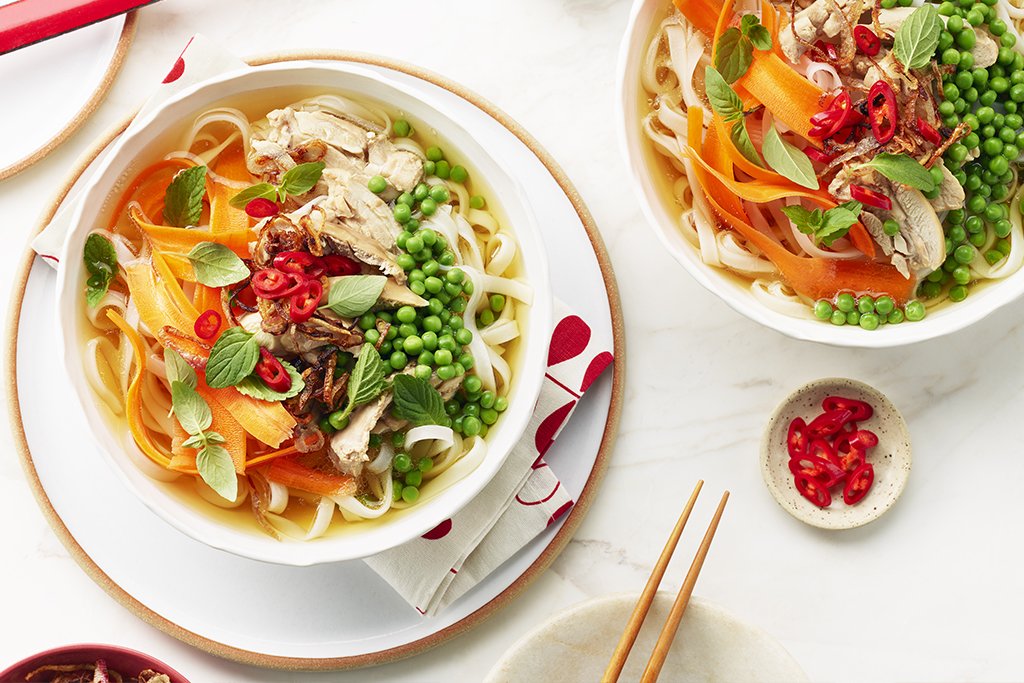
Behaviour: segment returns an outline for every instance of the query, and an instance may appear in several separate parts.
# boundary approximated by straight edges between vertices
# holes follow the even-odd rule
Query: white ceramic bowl
[[[523,433],[531,417],[543,380],[551,328],[552,304],[547,261],[530,205],[517,183],[503,171],[501,162],[484,150],[488,141],[465,129],[433,97],[412,92],[385,77],[357,66],[318,62],[289,62],[231,72],[189,87],[143,117],[131,131],[116,141],[94,174],[73,217],[71,230],[63,251],[58,279],[58,321],[68,375],[104,456],[127,486],[155,513],[182,532],[210,546],[258,560],[300,566],[367,557],[402,544],[430,530],[465,506],[491,480]],[[88,231],[105,224],[106,204],[121,183],[159,155],[169,131],[177,134],[197,113],[227,101],[235,104],[254,97],[278,107],[305,95],[330,91],[353,94],[385,103],[438,133],[485,184],[518,238],[526,278],[534,290],[534,302],[528,311],[508,409],[487,436],[489,451],[484,461],[474,472],[434,497],[429,495],[407,510],[391,513],[379,521],[347,525],[343,531],[306,543],[276,541],[260,532],[218,522],[205,507],[189,505],[170,493],[167,486],[142,472],[148,461],[138,453],[126,426],[115,425],[88,386],[81,360],[84,318],[81,314],[85,276],[81,254]],[[305,91],[292,98],[291,92]]]
[[[616,103],[620,139],[635,189],[648,222],[655,231],[664,246],[698,283],[727,303],[730,307],[754,321],[794,338],[840,346],[878,348],[904,345],[942,336],[964,328],[1018,298],[1024,291],[1024,268],[1001,282],[989,283],[973,290],[965,301],[930,312],[923,321],[885,326],[870,332],[855,326],[836,326],[811,318],[796,318],[768,309],[753,296],[747,284],[723,270],[706,265],[698,252],[682,235],[679,218],[680,209],[671,196],[656,187],[655,173],[661,173],[650,165],[654,154],[641,129],[641,98],[645,97],[640,80],[640,66],[647,46],[658,26],[672,8],[672,0],[635,0],[620,51]]]

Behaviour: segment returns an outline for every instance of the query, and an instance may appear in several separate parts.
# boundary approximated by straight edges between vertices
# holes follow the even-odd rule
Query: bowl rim
[[[72,653],[81,652],[85,655],[99,659],[115,654],[119,656],[136,657],[146,662],[146,666],[151,668],[159,673],[163,673],[169,676],[173,683],[190,683],[186,677],[162,661],[146,653],[131,648],[115,645],[85,642],[53,647],[22,658],[0,671],[0,680],[4,680],[14,672],[31,665],[35,668],[43,665],[46,659]]]
[[[369,69],[366,65],[305,59],[238,67],[191,84],[132,121],[133,128],[116,138],[99,161],[92,176],[83,187],[69,224],[68,235],[61,249],[56,291],[56,317],[65,370],[98,449],[115,474],[147,508],[178,531],[207,546],[255,560],[292,566],[306,566],[365,558],[393,549],[423,534],[460,511],[491,482],[527,428],[543,385],[547,343],[552,324],[553,304],[547,256],[532,207],[520,184],[465,128],[449,106],[432,95],[412,94],[391,76]],[[113,166],[123,172],[125,164],[115,167],[115,162],[134,141],[167,114],[209,88],[216,88],[266,72],[305,73],[311,71],[327,72],[372,81],[400,97],[408,97],[444,123],[436,128],[445,139],[462,136],[464,141],[453,145],[475,166],[483,163],[492,167],[485,175],[490,186],[498,180],[509,188],[500,203],[507,213],[521,213],[514,230],[534,294],[525,338],[533,340],[521,351],[518,410],[509,409],[503,416],[505,449],[490,449],[483,464],[427,501],[431,515],[406,514],[400,521],[405,529],[394,541],[394,524],[371,528],[370,532],[318,539],[311,542],[275,541],[222,524],[199,528],[174,513],[173,508],[189,507],[167,495],[160,502],[144,495],[127,470],[137,469],[123,447],[109,447],[105,440],[115,440],[114,430],[102,418],[91,389],[81,376],[80,344],[68,338],[79,323],[66,322],[62,313],[69,305],[77,315],[78,307],[70,294],[83,266],[70,254],[74,235],[85,230],[82,226],[87,200],[102,201],[102,197],[91,197]],[[212,101],[232,96],[226,91]],[[477,148],[467,155],[466,146]],[[287,85],[302,85],[301,79]]]
[[[657,214],[651,194],[656,194],[650,186],[650,173],[638,145],[644,144],[630,112],[635,106],[640,85],[633,57],[644,52],[637,42],[647,38],[653,25],[641,21],[646,11],[657,12],[656,7],[670,4],[670,0],[634,0],[620,47],[616,69],[616,119],[620,149],[629,171],[631,184],[646,221],[663,246],[695,281],[742,316],[791,338],[839,347],[862,348],[888,348],[909,345],[949,335],[971,326],[1018,299],[1024,292],[1024,267],[999,281],[987,282],[974,297],[953,307],[929,313],[924,320],[910,324],[890,325],[870,331],[851,325],[833,326],[826,321],[792,317],[769,309],[752,298],[748,292],[727,287],[726,273],[701,261],[697,252],[685,253],[670,241],[670,234],[679,230],[679,225],[670,225]]]

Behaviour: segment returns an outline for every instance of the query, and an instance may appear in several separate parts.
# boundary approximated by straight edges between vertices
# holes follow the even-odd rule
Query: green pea
[[[926,281],[921,283],[918,289],[919,295],[927,299],[935,298],[937,296],[941,293],[941,285],[939,282],[931,281]]]
[[[453,365],[439,366],[436,372],[438,377],[443,381],[446,381],[454,378],[457,374],[456,368]]]
[[[408,486],[419,487],[422,483],[422,472],[418,469],[410,469],[410,471],[405,475],[404,480],[405,485]]]
[[[992,106],[995,102],[998,96],[996,92],[990,89],[983,92],[979,97],[979,102],[984,106]]]
[[[409,504],[415,503],[418,499],[420,493],[418,487],[406,485],[401,488],[401,496],[403,501]]]
[[[961,54],[957,49],[950,47],[942,52],[941,60],[943,64],[951,65],[955,65],[959,64],[961,58]]]
[[[1001,139],[996,137],[990,137],[982,143],[981,148],[984,153],[989,156],[995,156],[1000,154],[1003,147],[1003,143]]]
[[[455,338],[457,343],[464,346],[468,345],[472,342],[473,336],[470,330],[463,328],[455,331]]]
[[[970,244],[980,249],[986,243],[987,239],[986,235],[982,234],[974,234],[969,236],[968,240]]]
[[[449,163],[445,160],[441,160],[436,162],[435,175],[440,178],[446,180],[450,178],[450,172],[451,168]]]
[[[882,315],[887,315],[894,310],[895,306],[894,300],[889,295],[882,295],[875,302],[875,310]]]
[[[392,460],[392,465],[395,471],[401,473],[405,473],[411,471],[413,464],[412,460],[407,453],[397,453]],[[402,437],[402,442],[404,445],[404,434]]]
[[[956,225],[964,223],[966,215],[965,211],[962,209],[954,209],[947,212],[946,220],[949,224]]]
[[[499,314],[504,309],[506,302],[504,295],[498,294],[492,294],[489,298],[489,304],[492,311]]]
[[[443,285],[441,280],[435,276],[426,277],[425,284],[426,290],[432,294],[437,294],[442,291]]]
[[[967,71],[959,71],[956,75],[954,81],[956,85],[962,92],[973,86],[974,81],[971,72]]]
[[[495,399],[494,409],[499,413],[501,413],[507,410],[509,404],[507,398],[503,396],[500,396]]]
[[[861,314],[873,312],[875,310],[873,298],[867,295],[862,295],[857,301],[857,309]]]
[[[380,338],[380,334],[378,330],[374,329],[368,329],[364,334],[364,340],[368,343],[372,345],[376,345]]]
[[[437,258],[438,262],[443,266],[449,267],[455,264],[455,255],[453,251],[445,249]]]
[[[1000,46],[1009,48],[1014,46],[1016,42],[1016,36],[1012,31],[1008,31],[1001,36],[1000,37]]]
[[[996,245],[996,249],[1004,255],[1009,255],[1011,248],[1010,241],[1004,238],[997,241]]]
[[[959,69],[970,70],[974,65],[974,59],[973,55],[970,51],[964,50],[961,53],[961,58],[959,64]]]
[[[975,249],[971,246],[967,245],[961,245],[955,249],[953,256],[956,261],[961,264],[969,264],[973,259],[976,253]]]
[[[404,351],[411,356],[417,356],[422,353],[424,348],[422,338],[416,335],[411,335],[404,338],[402,347]]]
[[[962,144],[969,149],[973,149],[977,148],[980,143],[980,139],[977,133],[972,132],[963,138]]]
[[[493,408],[496,396],[493,391],[485,391],[481,394],[480,403],[481,408],[488,409]]]
[[[904,320],[904,312],[899,309],[894,309],[887,317],[887,323],[892,324],[901,324]]]
[[[463,419],[463,433],[467,436],[475,436],[479,434],[481,429],[482,423],[477,417],[470,416]]]
[[[949,116],[955,113],[955,106],[953,102],[945,100],[939,104],[938,109],[939,114],[944,117]]]
[[[997,250],[989,250],[985,252],[984,257],[986,261],[989,265],[994,265],[1004,258],[1006,257]]]
[[[481,411],[480,418],[483,423],[488,426],[492,425],[497,421],[498,417],[497,411],[492,408],[488,409],[482,409]]]
[[[816,317],[822,320],[828,320],[832,317],[833,309],[831,303],[823,299],[817,301],[814,306],[813,310]]]
[[[848,293],[842,293],[837,296],[836,301],[836,308],[844,313],[850,312],[854,310],[856,303],[854,297]]]
[[[886,235],[890,236],[894,236],[900,232],[900,227],[898,222],[892,219],[888,219],[883,222],[883,230]]]
[[[947,1],[942,2],[938,8],[938,13],[942,16],[950,17],[957,13],[957,8],[955,4],[947,0]]]
[[[989,160],[988,165],[990,171],[997,175],[1001,175],[1007,171],[1009,167],[1007,159],[1001,156],[997,156]]]
[[[486,204],[485,198],[479,195],[475,195],[470,197],[469,203],[471,208],[480,210],[484,208]]]
[[[968,233],[974,233],[981,232],[984,227],[984,223],[981,217],[976,215],[972,215],[966,220],[965,225]]]
[[[429,161],[435,162],[441,161],[444,157],[443,151],[439,147],[435,146],[430,146],[426,151],[426,156]]]
[[[468,170],[463,166],[457,165],[452,167],[450,174],[451,180],[458,183],[465,183],[468,178]]]
[[[998,18],[995,18],[989,21],[988,29],[991,34],[996,37],[999,37],[1006,33],[1007,27],[1004,21]]]
[[[835,310],[832,314],[830,321],[833,325],[841,326],[846,324],[846,314],[839,310]]]
[[[459,356],[458,363],[461,366],[466,370],[472,369],[475,363],[474,357],[469,353],[464,353]]]
[[[387,189],[387,181],[382,175],[374,175],[369,180],[367,185],[369,190],[375,194],[379,194],[383,192]]]
[[[854,310],[846,313],[846,323],[850,325],[858,325],[860,318],[860,314],[858,310]]]
[[[412,216],[411,208],[407,205],[402,203],[396,203],[393,210],[393,214],[396,221],[403,224],[408,222]]]
[[[962,163],[966,158],[968,154],[968,150],[962,143],[955,143],[947,150],[946,154],[949,158],[958,163]]]
[[[436,166],[435,162],[427,160],[423,165],[423,171],[425,176],[430,176],[434,175],[436,170]]]
[[[958,15],[954,15],[949,17],[946,24],[946,30],[956,37],[964,28],[964,21],[962,17]]]
[[[944,271],[940,269],[933,272],[926,276],[926,281],[934,283],[941,283],[943,280],[945,275]]]
[[[407,137],[412,133],[412,128],[408,121],[401,119],[397,119],[392,126],[392,130],[397,137]]]
[[[948,233],[949,239],[955,244],[962,243],[966,238],[967,234],[963,226],[953,226]]]
[[[488,309],[484,309],[478,316],[478,325],[482,327],[486,327],[490,325],[494,322],[494,316],[493,312]]]
[[[985,198],[979,195],[972,195],[967,201],[966,208],[971,212],[976,214],[980,213],[984,210],[986,203]]]
[[[993,227],[996,236],[1000,238],[1004,238],[1008,237],[1012,229],[1012,225],[1010,221],[1004,218],[996,221]]]
[[[950,288],[949,293],[949,297],[951,301],[958,302],[962,301],[967,298],[968,293],[968,289],[965,285],[959,284]]]
[[[958,284],[964,285],[969,283],[971,280],[971,276],[969,268],[965,266],[958,266],[952,273],[953,280]]]
[[[957,86],[953,83],[946,83],[943,88],[943,92],[946,100],[949,101],[954,101],[960,96],[960,92]]]
[[[993,223],[1001,219],[1005,218],[1004,207],[1000,204],[991,204],[986,207],[984,214],[985,220],[988,222]]]
[[[879,316],[873,313],[865,313],[860,316],[859,323],[860,327],[866,330],[876,330],[880,323]]]
[[[423,215],[427,216],[431,216],[436,212],[437,208],[437,204],[435,200],[429,197],[420,202],[420,210]]]
[[[450,195],[446,187],[442,185],[436,185],[430,189],[430,197],[439,204],[445,203],[449,201]]]
[[[433,353],[436,366],[447,366],[452,364],[452,351],[445,349],[439,349]]]

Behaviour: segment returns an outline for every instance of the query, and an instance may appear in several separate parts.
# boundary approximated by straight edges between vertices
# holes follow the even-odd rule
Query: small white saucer
[[[783,401],[770,418],[762,439],[760,457],[762,474],[767,487],[780,506],[797,519],[810,525],[831,530],[855,528],[876,520],[896,502],[905,487],[911,468],[911,444],[907,425],[899,411],[885,395],[872,387],[856,380],[841,378],[825,378],[805,384]],[[864,499],[852,506],[844,503],[841,496],[834,496],[831,507],[819,508],[803,497],[796,488],[793,475],[788,466],[789,458],[786,442],[789,423],[799,416],[808,422],[822,412],[821,401],[830,394],[866,402],[874,408],[874,415],[868,420],[859,423],[862,428],[872,430],[878,437],[880,443],[869,452],[867,460],[874,468],[874,483]]]
[[[489,673],[485,683],[521,683],[547,681],[591,683],[600,680],[638,597],[634,594],[621,594],[592,599],[554,616],[516,642]],[[747,683],[803,683],[807,676],[789,653],[768,634],[704,600],[692,598],[660,674],[660,680],[676,683],[715,681],[743,681]],[[659,591],[634,645],[619,680],[638,681],[674,600],[673,593]]]

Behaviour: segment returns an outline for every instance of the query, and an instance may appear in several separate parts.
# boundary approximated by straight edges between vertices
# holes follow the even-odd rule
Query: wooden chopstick
[[[699,480],[696,485],[657,561],[612,656],[611,660],[602,678],[602,683],[615,683],[618,679],[655,596],[658,588],[703,485],[703,480]]]
[[[725,491],[684,581],[678,593],[667,620],[663,627],[641,679],[641,683],[652,683],[656,681],[673,642],[683,614],[686,609],[693,590],[729,497],[729,492]]]

